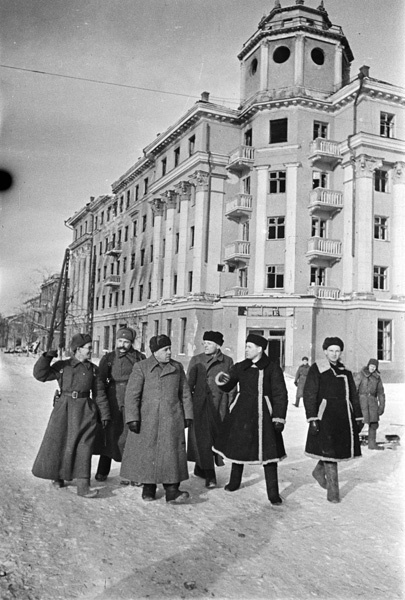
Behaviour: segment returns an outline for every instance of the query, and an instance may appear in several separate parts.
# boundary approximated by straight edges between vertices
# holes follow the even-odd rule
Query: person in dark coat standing
[[[126,421],[130,431],[127,438],[121,466],[121,476],[133,481],[143,482],[142,499],[148,502],[155,499],[157,484],[162,483],[165,489],[166,501],[170,503],[181,503],[189,498],[188,492],[179,489],[180,482],[189,478],[187,464],[185,429],[192,424],[193,414],[191,395],[184,369],[181,363],[171,359],[171,340],[166,334],[151,337],[149,345],[152,355],[148,358],[135,364],[129,379],[125,396],[125,407]]]
[[[358,390],[361,408],[364,420],[364,423],[368,424],[368,448],[375,450],[383,450],[384,448],[378,445],[376,441],[376,434],[379,424],[379,418],[384,413],[385,407],[385,394],[381,376],[378,370],[379,364],[377,359],[371,358],[368,362],[367,366],[362,369],[355,377],[356,386]]]
[[[97,495],[97,490],[90,490],[91,459],[96,433],[98,417],[105,428],[111,417],[107,399],[97,398],[97,366],[90,362],[92,343],[90,335],[80,333],[73,336],[71,343],[72,358],[51,363],[52,359],[58,355],[56,350],[48,351],[41,356],[34,366],[34,377],[41,382],[57,381],[61,392],[55,395],[55,402],[44,437],[32,469],[33,474],[37,477],[51,479],[56,487],[63,487],[65,480],[77,479],[77,495],[91,498]]]
[[[295,376],[294,383],[297,387],[296,394],[296,401],[294,406],[299,407],[299,403],[301,398],[303,398],[303,392],[307,375],[309,370],[308,357],[304,356],[302,359],[302,363],[299,367],[297,371]]]
[[[213,454],[212,447],[218,428],[229,410],[229,406],[234,396],[234,392],[226,393],[219,389],[215,382],[216,375],[221,371],[229,372],[233,364],[232,358],[222,353],[221,348],[224,341],[222,333],[215,331],[206,331],[203,336],[204,352],[191,358],[187,373],[188,380],[193,400],[193,411],[194,415],[192,427],[188,431],[188,441],[187,456],[188,460],[195,463],[194,474],[205,479],[206,488],[216,487],[215,461],[219,467],[223,462],[218,456]]]
[[[310,367],[304,390],[304,404],[309,428],[305,450],[305,454],[319,460],[312,474],[321,487],[327,490],[327,500],[334,503],[340,502],[338,479],[338,462],[345,461],[361,456],[359,433],[363,426],[363,418],[357,392],[352,373],[346,369],[340,361],[340,357],[344,347],[343,341],[337,337],[327,337],[322,346],[326,359],[317,361]]]
[[[245,360],[235,364],[229,373],[219,373],[215,380],[222,391],[229,392],[239,383],[239,391],[220,428],[213,450],[225,459],[232,460],[230,482],[225,486],[225,490],[232,492],[240,488],[244,464],[263,464],[268,498],[274,506],[283,503],[279,493],[277,463],[286,457],[282,435],[285,423],[288,401],[287,389],[282,371],[278,363],[271,361],[265,353],[268,342],[264,337],[254,334],[249,334],[246,340]]]
[[[135,331],[127,326],[117,330],[116,341],[116,349],[102,357],[99,366],[97,385],[99,399],[107,399],[110,408],[111,420],[105,430],[99,431],[93,453],[100,456],[95,479],[99,481],[105,481],[110,471],[112,461],[121,462],[128,431],[125,421],[125,393],[127,384],[135,362],[146,359],[146,356],[133,347],[136,335]],[[120,484],[128,485],[130,481],[123,479]]]

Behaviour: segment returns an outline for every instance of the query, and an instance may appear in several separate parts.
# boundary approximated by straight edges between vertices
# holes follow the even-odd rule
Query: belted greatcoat
[[[172,360],[168,363],[160,364],[153,355],[148,358],[135,364],[127,385],[125,397],[125,407],[126,423],[133,421],[140,421],[140,434],[129,431],[121,464],[121,477],[143,483],[176,483],[188,479],[188,474],[186,450],[184,420],[194,418],[190,391],[182,363]]]
[[[360,403],[364,420],[367,424],[379,422],[379,417],[384,413],[385,407],[385,395],[384,388],[380,374],[376,371],[370,374],[368,367],[364,367],[355,377],[355,381],[358,391]]]
[[[52,358],[41,355],[34,366],[33,376],[41,382],[58,381],[61,392],[59,399],[55,402],[42,443],[32,469],[33,474],[37,477],[54,480],[59,479],[90,478],[91,458],[96,432],[98,418],[102,420],[110,420],[110,413],[107,398],[98,398],[96,382],[97,366],[88,361],[82,363],[73,357],[67,360],[57,361],[51,364]]]

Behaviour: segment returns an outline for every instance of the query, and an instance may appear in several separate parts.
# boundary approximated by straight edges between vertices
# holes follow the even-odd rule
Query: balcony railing
[[[224,295],[229,297],[230,296],[244,296],[248,295],[249,291],[247,287],[246,287],[235,286],[226,290],[225,289]]]
[[[343,207],[343,193],[339,191],[335,191],[319,187],[311,191],[310,196],[310,200],[309,209],[311,214],[318,210],[325,211],[331,213],[339,212]]]
[[[121,276],[119,275],[111,275],[107,277],[105,283],[106,286],[113,286],[111,287],[119,286],[121,281]]]
[[[249,260],[250,256],[250,242],[246,241],[235,241],[225,246],[225,254],[224,259],[226,262],[237,263],[245,263]]]
[[[308,242],[308,247],[307,256],[311,262],[318,258],[325,259],[332,262],[335,262],[341,259],[342,253],[342,242],[337,240],[331,240],[326,238],[316,237],[311,237]]]
[[[336,299],[340,297],[340,289],[332,287],[317,285],[308,287],[308,294],[312,295],[318,298],[325,299]]]
[[[116,256],[120,255],[122,251],[122,246],[121,242],[114,243],[109,241],[106,252],[107,255]]]
[[[324,167],[334,168],[342,159],[340,152],[340,146],[339,142],[334,141],[318,137],[310,143],[310,154],[309,158],[313,167],[317,167],[321,168]]]
[[[233,151],[231,153],[227,167],[229,170],[233,170],[238,171],[251,168],[254,162],[255,149],[253,147],[241,145]]]
[[[229,219],[239,222],[250,217],[252,211],[253,199],[251,194],[242,193],[237,195],[226,203],[225,216]]]

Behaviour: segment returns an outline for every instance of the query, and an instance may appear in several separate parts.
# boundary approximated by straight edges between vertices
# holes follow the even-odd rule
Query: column
[[[355,219],[354,214],[353,189],[353,164],[350,156],[342,162],[343,176],[343,209],[342,213],[343,217],[342,262],[342,270],[341,291],[345,294],[351,294],[354,290],[354,258],[353,231]]]
[[[268,63],[269,51],[267,42],[263,41],[260,47],[260,90],[268,90]]]
[[[175,190],[178,195],[178,200],[180,204],[179,231],[179,247],[177,269],[177,279],[178,296],[186,296],[186,285],[187,277],[186,273],[187,267],[187,257],[189,253],[187,246],[188,233],[189,229],[188,216],[189,203],[191,194],[191,184],[186,181],[182,181],[175,186]]]
[[[267,209],[267,197],[268,177],[269,165],[255,167],[257,174],[257,189],[256,204],[255,227],[254,269],[253,294],[263,294],[265,283],[265,253],[266,233],[267,223],[266,225]],[[251,242],[251,257],[252,251],[253,242]]]
[[[241,105],[243,103],[245,99],[246,89],[246,80],[245,82],[246,74],[246,64],[243,59],[240,64],[240,101]]]
[[[164,277],[163,288],[163,298],[170,298],[172,295],[172,270],[174,250],[174,218],[176,206],[176,195],[171,189],[165,193],[166,197],[167,213],[166,217],[165,242],[164,272],[163,277]]]
[[[302,86],[304,81],[304,48],[305,38],[303,34],[296,34],[295,39],[295,52],[294,75],[294,86]]]
[[[284,283],[284,289],[286,293],[295,293],[296,268],[297,242],[298,238],[297,233],[297,200],[298,178],[298,168],[302,165],[298,161],[291,163],[285,163],[286,171],[286,208],[285,231],[285,248]]]
[[[153,264],[151,288],[151,301],[158,301],[160,291],[159,286],[159,280],[160,270],[159,268],[161,255],[162,237],[162,221],[164,209],[164,201],[160,198],[155,198],[150,202],[154,217],[153,246]]]
[[[204,225],[204,219],[205,201],[207,197],[208,189],[208,173],[204,171],[198,171],[189,177],[190,181],[195,187],[196,191],[195,198],[195,236],[194,245],[193,268],[193,285],[194,293],[200,293],[202,291],[202,265],[204,256],[203,249],[205,236]]]
[[[392,249],[391,253],[392,259],[392,267],[391,286],[392,295],[397,298],[405,298],[405,162],[397,162],[394,166],[392,173],[393,192],[392,217],[390,224],[391,242]]]
[[[224,197],[224,185],[225,179],[222,177],[212,177],[211,184],[211,194],[210,211],[208,227],[209,227],[208,253],[207,272],[205,288],[207,293],[214,294],[219,294],[220,290],[220,277],[216,266],[221,263],[222,245],[222,226],[224,210],[223,211]]]
[[[343,58],[342,54],[343,50],[342,45],[338,43],[335,50],[334,73],[334,86],[335,91],[339,90],[342,86],[342,62]]]

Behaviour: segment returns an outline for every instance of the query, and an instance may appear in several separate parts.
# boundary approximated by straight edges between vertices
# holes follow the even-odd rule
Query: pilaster
[[[349,159],[342,165],[343,171],[343,238],[342,271],[341,291],[345,294],[351,294],[354,289],[354,226],[355,220],[353,196],[353,162]]]
[[[304,81],[304,52],[305,36],[301,33],[297,33],[295,37],[295,52],[294,75],[294,82],[295,86],[302,86]]]
[[[391,228],[392,234],[392,241],[391,239],[392,250],[391,254],[392,258],[392,267],[391,288],[393,297],[403,299],[405,296],[405,162],[400,161],[395,164],[392,172],[393,194],[393,207]]]
[[[164,202],[162,198],[155,198],[150,202],[154,217],[153,246],[154,251],[153,256],[153,269],[152,274],[151,297],[151,301],[156,301],[159,296],[159,278],[162,237],[162,222],[164,210]]]
[[[337,44],[335,49],[334,70],[334,81],[335,91],[342,87],[342,70],[343,52],[343,48],[341,44]]]
[[[291,163],[285,163],[286,171],[286,196],[285,243],[286,247],[285,252],[284,281],[284,289],[286,293],[295,293],[296,268],[296,264],[297,242],[298,238],[297,231],[297,199],[298,177],[298,168],[302,165],[298,161]]]
[[[265,283],[265,253],[266,233],[267,195],[268,177],[269,165],[255,167],[257,174],[257,191],[256,204],[255,227],[255,244],[254,271],[253,294],[263,294]]]
[[[204,212],[208,190],[209,174],[204,171],[197,171],[189,177],[190,181],[195,187],[196,191],[195,196],[195,222],[196,226],[195,231],[193,264],[193,289],[194,293],[200,293],[202,291],[202,264],[204,255],[203,250],[205,236],[204,227]]]
[[[186,295],[186,280],[187,258],[189,254],[187,246],[187,241],[189,228],[188,217],[189,203],[191,195],[191,184],[186,181],[181,181],[175,186],[175,190],[178,196],[178,200],[180,203],[179,228],[179,247],[178,260],[177,281],[178,295],[182,296]]]
[[[163,280],[164,278],[163,287],[163,298],[170,298],[172,295],[172,270],[174,250],[174,218],[176,206],[176,193],[172,190],[170,190],[165,193],[167,210],[166,212],[165,245],[164,269]]]
[[[268,89],[268,71],[269,51],[268,44],[264,40],[260,47],[260,90],[262,91]]]

